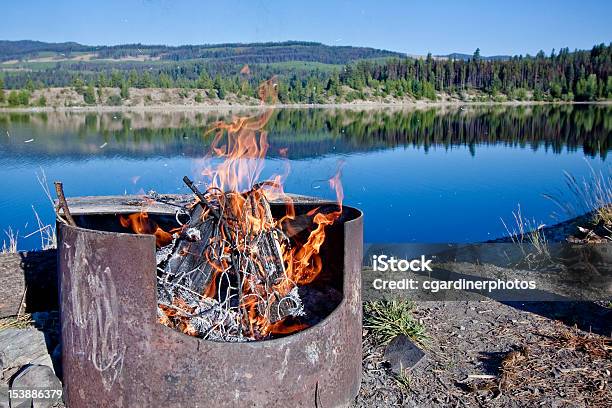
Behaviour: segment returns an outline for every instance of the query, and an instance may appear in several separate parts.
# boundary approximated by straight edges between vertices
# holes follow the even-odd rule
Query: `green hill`
[[[88,60],[96,59],[125,60],[135,59],[146,60],[176,61],[193,60],[219,61],[242,64],[269,63],[292,61],[318,62],[328,64],[345,64],[356,60],[377,58],[403,56],[401,53],[371,48],[346,46],[330,46],[314,42],[293,41],[262,43],[234,43],[207,45],[186,45],[176,46],[129,44],[110,46],[94,46],[84,45],[73,42],[57,43],[24,40],[22,41],[0,41],[0,61],[29,61],[42,58],[60,61],[72,59],[89,52]]]

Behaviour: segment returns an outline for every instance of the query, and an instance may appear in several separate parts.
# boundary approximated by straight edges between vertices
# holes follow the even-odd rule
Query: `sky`
[[[169,45],[298,40],[322,42],[331,45],[367,46],[418,55],[459,52],[471,54],[478,47],[483,55],[534,54],[541,50],[546,52],[563,47],[587,49],[598,43],[612,42],[612,0],[555,1],[529,0],[498,1],[492,0],[448,0],[426,1],[405,0],[349,1],[318,0],[298,1],[228,0],[220,1],[188,0],[105,0],[101,1],[30,0],[26,1],[7,1],[0,3],[0,40],[28,39],[52,42],[74,41],[89,45],[109,45],[126,43],[165,44]]]

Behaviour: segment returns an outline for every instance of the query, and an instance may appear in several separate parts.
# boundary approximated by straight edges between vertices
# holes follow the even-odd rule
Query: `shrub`
[[[96,102],[96,98],[94,89],[92,85],[90,85],[84,90],[83,95],[85,104],[95,104]]]
[[[111,95],[107,100],[107,105],[114,106],[118,106],[122,105],[122,98],[118,95]]]
[[[129,86],[126,80],[121,83],[120,92],[120,96],[122,99],[126,99],[129,98]]]
[[[10,92],[8,99],[9,106],[25,106],[29,105],[30,96],[30,92],[26,90],[23,90],[19,91],[14,91]]]
[[[522,88],[517,88],[513,93],[514,100],[515,99],[519,101],[524,101],[528,99],[528,95],[526,89]]]

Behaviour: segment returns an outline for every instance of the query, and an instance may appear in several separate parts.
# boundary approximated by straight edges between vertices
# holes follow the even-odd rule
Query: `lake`
[[[360,208],[365,214],[365,242],[476,242],[506,235],[500,216],[509,222],[519,203],[523,215],[548,225],[571,217],[542,194],[567,195],[564,170],[579,178],[588,176],[591,167],[609,174],[607,155],[612,145],[612,107],[599,105],[537,105],[533,106],[449,107],[412,110],[304,109],[280,109],[274,112],[266,127],[270,144],[262,178],[283,170],[288,160],[291,170],[284,189],[288,192],[334,198],[327,182],[342,161],[342,178],[346,204]],[[184,175],[197,178],[198,162],[207,153],[211,136],[205,132],[216,120],[228,120],[238,112],[190,112],[128,112],[106,113],[53,112],[41,113],[0,113],[0,230],[11,228],[19,233],[19,249],[34,249],[41,245],[39,236],[24,237],[37,229],[33,206],[45,223],[52,223],[55,215],[37,180],[43,170],[49,182],[62,180],[67,196],[88,195],[139,194],[151,190],[166,193],[189,193],[181,180]]]

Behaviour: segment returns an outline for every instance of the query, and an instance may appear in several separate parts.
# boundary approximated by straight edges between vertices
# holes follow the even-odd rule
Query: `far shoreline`
[[[363,110],[387,108],[397,110],[454,107],[523,106],[550,105],[602,105],[607,106],[612,104],[612,100],[598,101],[505,101],[501,102],[489,101],[485,102],[469,101],[447,101],[383,102],[374,101],[370,102],[311,104],[263,104],[221,103],[217,104],[205,103],[194,105],[166,105],[162,104],[150,105],[140,105],[128,106],[124,105],[114,106],[105,105],[54,107],[50,106],[44,107],[0,107],[0,112],[13,113],[82,112],[88,113],[127,112],[167,112],[196,111],[208,112],[218,110],[230,111],[235,110],[287,109],[354,109]]]

